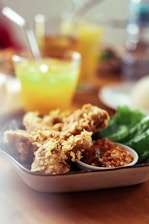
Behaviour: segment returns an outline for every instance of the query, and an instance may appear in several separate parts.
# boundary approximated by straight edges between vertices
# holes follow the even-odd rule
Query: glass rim
[[[32,62],[30,61],[35,62],[43,62],[41,61],[45,62],[51,59],[63,61],[62,60],[68,61],[72,61],[81,62],[82,58],[80,53],[76,51],[67,51],[65,52],[64,53],[62,59],[61,57],[59,58],[51,56],[47,57],[42,57],[44,58],[38,59],[39,60],[32,58],[34,57],[27,56],[23,56],[16,54],[15,53],[12,57],[12,61],[15,63],[28,63],[29,61]]]

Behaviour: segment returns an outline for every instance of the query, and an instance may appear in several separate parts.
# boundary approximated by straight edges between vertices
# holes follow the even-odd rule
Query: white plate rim
[[[132,107],[130,97],[130,90],[132,89],[133,85],[132,83],[122,83],[118,84],[115,84],[107,85],[103,87],[100,88],[98,92],[98,97],[101,101],[103,103],[110,108],[115,110],[119,106],[126,105],[130,107]]]

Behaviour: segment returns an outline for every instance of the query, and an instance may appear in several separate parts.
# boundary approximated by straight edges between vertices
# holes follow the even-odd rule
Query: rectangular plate
[[[79,171],[71,172],[66,174],[58,175],[44,175],[36,174],[29,172],[25,169],[19,166],[17,162],[5,153],[1,153],[2,156],[9,159],[18,174],[21,178],[28,186],[37,191],[44,192],[71,192],[84,191],[111,188],[129,186],[139,184],[146,181],[149,177],[149,163],[140,164],[130,167],[120,168],[112,170],[100,171],[94,171],[90,172],[86,171]],[[1,128],[6,121],[9,122],[12,118],[19,122],[23,113],[21,111],[11,115],[13,116],[8,115],[4,118],[0,120]]]
[[[101,189],[110,188],[121,187],[135,185],[141,183],[145,181],[149,178],[149,166],[143,165],[142,166],[138,166],[132,167],[113,170],[100,171],[88,172],[81,172],[71,173],[63,175],[47,176],[36,175],[32,175],[21,170],[16,167],[18,173],[25,183],[33,189],[42,192],[71,192],[84,191]]]

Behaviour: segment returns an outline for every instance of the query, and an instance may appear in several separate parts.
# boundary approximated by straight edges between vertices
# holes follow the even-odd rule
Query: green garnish
[[[109,124],[106,129],[103,130],[97,133],[96,133],[95,137],[102,138],[106,137],[116,142],[122,143],[131,147],[136,150],[139,156],[139,162],[143,162],[144,160],[149,158],[149,115],[144,115],[141,111],[136,109],[132,109],[127,106],[119,106],[117,109],[116,114],[112,117],[111,118]]]

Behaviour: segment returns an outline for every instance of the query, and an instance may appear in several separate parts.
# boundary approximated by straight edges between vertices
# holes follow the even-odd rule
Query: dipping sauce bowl
[[[114,169],[126,167],[135,165],[136,164],[138,160],[138,156],[137,152],[133,149],[125,145],[119,143],[115,143],[116,145],[121,147],[121,149],[127,154],[123,157],[125,157],[125,161],[124,165],[120,165],[121,162],[118,160],[122,160],[122,158],[117,158],[119,165],[113,166],[115,165],[107,166],[102,166],[92,165],[83,161],[84,160],[80,161],[82,160],[76,162],[78,167],[82,170],[87,171],[104,170]],[[131,156],[132,158],[131,162],[129,159],[130,162],[126,163],[127,157],[126,159],[127,155],[130,159]],[[112,159],[114,162],[114,159],[116,163],[115,156],[113,156],[113,160],[112,158],[108,160],[111,162],[112,165]],[[123,153],[122,151],[119,153]]]

